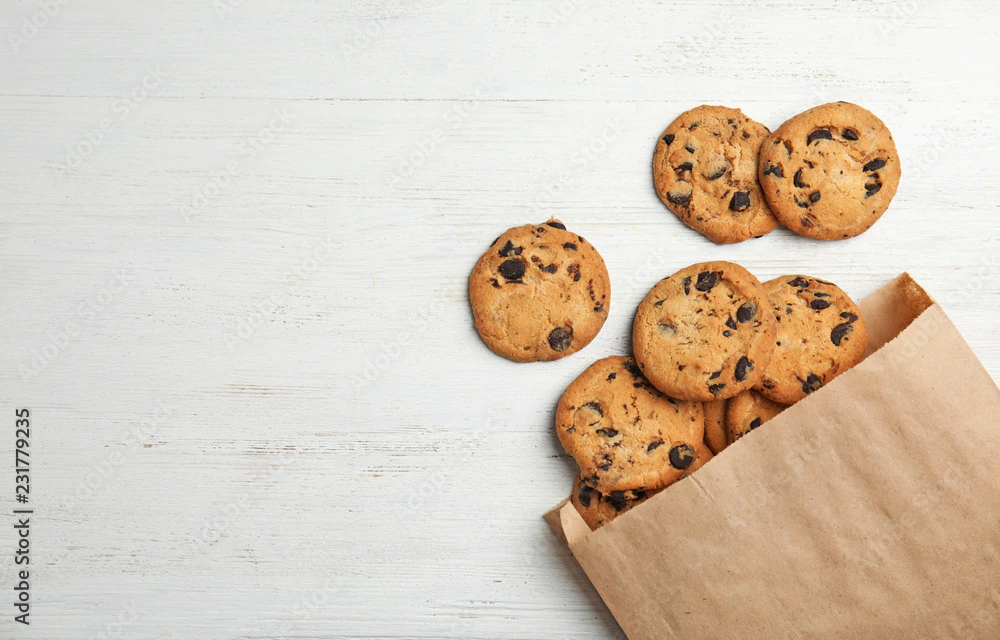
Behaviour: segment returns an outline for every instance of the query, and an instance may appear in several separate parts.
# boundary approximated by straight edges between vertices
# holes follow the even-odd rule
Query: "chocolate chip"
[[[814,226],[814,221],[807,216],[801,216],[800,219],[800,224],[806,228],[810,228]]]
[[[592,310],[596,313],[600,313],[605,312],[605,308],[602,306],[597,306]]]
[[[617,378],[617,373],[613,372],[608,375],[607,380],[609,382]]]
[[[743,323],[750,322],[755,316],[757,312],[757,305],[753,302],[747,302],[740,306],[736,314],[738,322]]]
[[[718,283],[718,273],[706,271],[698,274],[695,289],[702,292],[708,292]]]
[[[554,264],[550,264],[552,265],[542,266],[539,268],[544,272],[552,274],[556,273],[558,267]]]
[[[858,315],[848,312],[841,312],[840,317],[847,319],[850,324],[858,320]]]
[[[735,367],[735,376],[737,381],[744,381],[749,373],[754,370],[754,365],[746,356],[740,358]]]
[[[828,308],[831,304],[828,300],[818,299],[813,299],[810,303],[810,307],[815,310],[822,310]]]
[[[821,198],[821,192],[819,191],[813,191],[809,196],[809,198],[810,202],[814,203],[818,202]]]
[[[819,129],[809,134],[807,138],[807,146],[817,140],[823,139],[830,140],[832,139],[832,135],[829,129]]]
[[[744,131],[741,136],[745,139],[749,139],[750,138],[750,134],[748,132]]]
[[[685,150],[693,154],[696,150],[692,145],[688,144],[686,145],[685,146]]]
[[[490,245],[490,247],[493,247],[499,241],[500,237],[499,235]]]
[[[877,171],[881,169],[886,165],[886,160],[879,158],[871,161],[864,165],[863,170],[866,172],[872,172]]]
[[[783,169],[778,165],[774,165],[765,169],[762,175],[772,175],[783,179]]]
[[[678,171],[682,171],[681,172],[687,171],[691,171],[693,168],[693,164],[690,162],[686,162],[676,167],[677,172]]]
[[[750,202],[749,192],[736,192],[733,196],[729,204],[729,209],[733,211],[743,211],[750,207],[751,201]]]
[[[577,251],[578,249],[577,245],[573,243],[568,243],[568,242],[563,244],[563,248],[568,250]]]
[[[798,169],[793,178],[793,183],[795,187],[799,188],[803,188],[809,186],[802,181],[802,169]]]
[[[566,351],[571,346],[572,336],[572,329],[568,332],[559,326],[551,331],[548,337],[548,342],[551,348],[558,352]]]
[[[692,131],[699,126],[700,122],[695,122],[688,127],[689,131]]]
[[[758,418],[754,418],[749,424],[748,427],[748,431],[751,431],[757,428],[761,425],[761,418],[757,417]]]
[[[620,434],[616,429],[610,428],[603,428],[596,430],[596,433],[600,434],[608,438],[612,438],[616,437]]]
[[[829,294],[822,292],[814,292],[813,296],[821,298],[826,298],[830,297]]]
[[[662,441],[654,441],[649,444],[647,448],[647,453],[654,451],[655,449],[664,444],[664,442]]]
[[[499,269],[500,274],[508,281],[521,279],[525,273],[525,264],[521,259],[517,258],[505,260],[500,266]]]
[[[669,453],[669,460],[671,465],[675,468],[682,470],[687,469],[693,462],[696,458],[697,454],[691,446],[682,443],[672,448]]]
[[[517,256],[521,254],[523,248],[515,246],[509,239],[504,246],[500,249],[498,253],[500,257],[506,257]]]
[[[634,377],[642,377],[642,373],[639,368],[636,364],[634,360],[629,359],[623,363],[623,367]]]
[[[733,330],[737,329],[737,327],[736,323],[732,317],[731,316],[727,318],[726,322],[726,326]]]
[[[665,144],[669,145],[673,142],[675,138],[675,134],[666,134],[662,139]]]
[[[721,390],[725,388],[726,384],[716,384],[709,386],[709,390],[712,395],[717,395]]]
[[[626,491],[622,490],[610,492],[606,499],[607,503],[615,509],[615,510],[620,512],[628,506],[626,495]]]
[[[598,414],[599,416],[603,417],[603,412],[601,407],[598,402],[589,402],[581,405],[581,409],[586,409]]]
[[[722,165],[709,175],[707,176],[708,180],[715,180],[720,178],[726,174],[728,167]]]
[[[597,465],[597,468],[603,471],[608,471],[613,464],[613,460],[611,456],[606,453],[603,457],[602,463]]]
[[[787,284],[791,286],[797,287],[801,289],[808,287],[809,283],[807,280],[799,276],[788,282]]]
[[[843,137],[848,140],[853,141],[857,141],[859,138],[858,134],[855,130],[848,128],[843,131]]]
[[[717,379],[721,376],[722,372],[721,370],[719,371],[714,372],[709,376],[709,380],[713,380]]]
[[[538,227],[536,230],[537,233],[546,233],[547,230],[543,227]]]
[[[490,278],[489,281],[492,285],[492,286],[496,288],[500,288],[501,286],[496,278]]]
[[[684,290],[685,295],[689,294],[691,286],[691,282],[692,282],[690,277],[685,277],[682,282]]]
[[[814,374],[810,373],[805,381],[802,381],[802,388],[805,393],[809,394],[822,387],[823,383],[821,379]]]
[[[844,338],[853,331],[853,326],[849,322],[836,325],[831,332],[831,340],[834,345],[839,347]]]
[[[801,208],[808,208],[808,203],[803,200],[798,200],[800,199],[796,196],[794,199],[797,205]]]
[[[731,337],[732,333],[730,330],[724,330],[723,332],[723,336],[726,337]]]
[[[668,198],[669,202],[677,205],[681,205],[685,204],[689,202],[691,198],[691,193],[681,194],[676,194],[672,192],[668,192]]]
[[[581,486],[578,495],[579,502],[586,508],[590,507],[591,501],[593,499],[600,499],[600,494],[594,489],[586,485],[581,483]]]
[[[865,185],[866,194],[866,198],[871,196],[878,192],[882,187],[881,183],[869,183]]]
[[[793,151],[793,148],[791,142],[787,140],[783,140],[782,143],[786,149],[786,152],[789,159],[791,158],[791,155]]]
[[[551,227],[563,230],[566,230],[566,226],[562,223],[558,221],[550,221],[546,223],[546,224]]]
[[[581,278],[580,266],[577,264],[572,264],[567,267],[567,273],[573,277],[574,282],[579,281]]]

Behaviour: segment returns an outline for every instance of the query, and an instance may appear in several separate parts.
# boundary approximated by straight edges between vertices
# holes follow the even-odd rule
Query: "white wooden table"
[[[626,352],[633,309],[655,280],[697,260],[739,261],[764,279],[799,271],[831,279],[859,298],[907,269],[944,305],[995,379],[1000,373],[1000,160],[997,3],[947,0],[796,2],[515,0],[467,1],[174,0],[158,3],[99,0],[9,0],[0,5],[0,220],[2,504],[0,638],[385,638],[580,639],[617,637],[621,631],[540,516],[568,494],[574,467],[552,434],[552,410],[563,388],[595,358]],[[821,244],[782,231],[741,245],[717,247],[681,225],[656,199],[648,167],[657,133],[681,111],[705,102],[738,107],[773,128],[807,107],[838,99],[858,102],[879,114],[893,130],[903,161],[904,181],[888,213],[869,233],[849,241]],[[489,353],[474,331],[465,292],[467,274],[490,241],[504,229],[554,215],[593,242],[606,258],[614,284],[610,317],[600,336],[581,353],[551,364],[515,365]],[[14,625],[14,409],[31,410],[31,626]]]

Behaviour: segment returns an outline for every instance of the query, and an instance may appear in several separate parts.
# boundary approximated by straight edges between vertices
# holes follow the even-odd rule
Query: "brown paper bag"
[[[592,533],[568,500],[546,515],[631,640],[726,638],[888,638],[1000,638],[1000,391],[947,316],[906,273],[861,303],[870,336],[869,358],[724,451],[702,469]]]

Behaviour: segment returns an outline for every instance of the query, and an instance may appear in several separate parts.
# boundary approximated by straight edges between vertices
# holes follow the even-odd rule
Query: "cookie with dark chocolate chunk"
[[[755,390],[748,390],[729,400],[726,409],[726,430],[727,442],[731,444],[751,431],[755,430],[763,424],[783,411],[788,406],[770,400]]]
[[[598,333],[606,320],[610,306],[610,279],[603,259],[594,247],[581,236],[571,232],[557,219],[542,224],[515,227],[502,234],[479,259],[470,276],[469,295],[476,329],[489,348],[499,355],[517,362],[556,360],[571,354],[586,346]]]
[[[815,107],[786,121],[761,146],[759,160],[760,182],[767,201],[775,216],[795,233],[816,239],[835,240],[856,236],[871,227],[885,212],[897,190],[901,174],[900,160],[891,133],[879,118],[860,106],[843,101]]]
[[[574,483],[571,501],[587,525],[594,531],[661,492],[664,489],[615,491],[608,494],[603,494],[584,483],[582,477],[578,476]],[[677,480],[691,475],[712,459],[713,454],[703,443],[697,450],[695,459]]]
[[[861,361],[867,347],[867,335],[860,309],[847,294],[833,283],[801,275],[787,275],[764,283],[777,321],[777,330],[774,356],[765,370],[758,388],[764,396],[779,403],[792,404],[802,399]]]
[[[641,373],[633,358],[613,356],[595,362],[570,384],[560,399],[555,416],[557,435],[564,448],[578,463],[584,484],[606,495],[614,491],[659,489],[678,479],[695,461],[704,435],[704,416],[701,403],[679,401],[666,396],[651,385]]]
[[[744,268],[733,263],[719,261],[693,265],[681,270],[656,284],[639,306],[633,325],[633,349],[640,368],[653,385],[671,397],[694,401],[707,401],[727,399],[759,383],[774,351],[776,324],[766,292],[758,280]]]
[[[645,490],[614,491],[605,495],[589,486],[578,476],[575,480],[571,497],[571,501],[591,530],[595,530],[650,498],[658,493],[663,489]]]
[[[654,185],[661,200],[686,225],[719,244],[736,243],[768,233],[778,226],[778,221],[771,213],[758,182],[758,157],[760,146],[770,133],[765,126],[749,118],[739,110],[720,106],[703,105],[680,115],[660,136],[657,142],[653,160]]]

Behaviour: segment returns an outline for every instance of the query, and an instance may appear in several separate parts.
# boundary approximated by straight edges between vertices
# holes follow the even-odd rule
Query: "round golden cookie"
[[[766,282],[764,286],[768,293],[777,322],[776,346],[774,356],[766,368],[758,389],[769,399],[784,404],[793,404],[860,362],[867,347],[867,334],[860,310],[847,294],[833,283],[800,275],[788,275]]]
[[[770,133],[765,126],[745,116],[740,110],[719,106],[702,105],[682,114],[665,129],[657,143],[653,160],[654,186],[663,203],[688,226],[719,244],[736,243],[768,233],[780,225],[769,209],[759,184],[757,164],[760,146]]]
[[[594,247],[581,236],[567,231],[563,223],[553,219],[544,224],[515,227],[502,234],[480,258],[470,276],[469,293],[476,329],[491,351],[516,362],[552,361],[569,355],[588,345],[601,329],[607,317],[610,304],[610,278],[603,259]]]
[[[718,454],[725,449],[728,443],[727,441],[725,421],[726,407],[728,400],[718,400],[703,403],[705,418],[705,436],[704,441],[713,454]]]
[[[835,240],[856,236],[871,227],[887,209],[897,189],[901,174],[900,160],[891,133],[879,118],[860,106],[843,101],[815,107],[786,121],[762,144],[759,162],[760,182],[767,201],[775,216],[795,233],[816,239]]]
[[[751,431],[757,428],[784,410],[788,406],[771,401],[755,390],[748,390],[729,400],[726,411],[726,420],[727,442],[731,444]]]
[[[589,486],[578,476],[574,483],[571,501],[591,530],[595,530],[622,514],[659,493],[664,489],[617,491],[604,495]],[[712,459],[713,455],[706,445],[700,445],[695,459],[681,477],[688,477]]]
[[[744,268],[733,263],[719,261],[692,265],[662,280],[654,286],[639,306],[633,325],[633,350],[642,372],[654,385],[669,396],[690,401],[709,401],[729,398],[759,383],[774,351],[775,321],[766,292],[758,280]]]
[[[695,460],[704,432],[704,417],[701,404],[674,400],[657,391],[641,374],[633,359],[621,356],[612,356],[595,362],[567,387],[558,404],[555,418],[558,437],[566,451],[576,460],[585,484],[605,495],[614,491],[659,489],[680,478]]]
[[[577,477],[574,483],[571,499],[573,504],[591,530],[595,530],[618,516],[659,493],[663,489],[658,489],[646,491],[639,490],[619,491],[612,492],[606,496],[584,483],[581,478]]]

